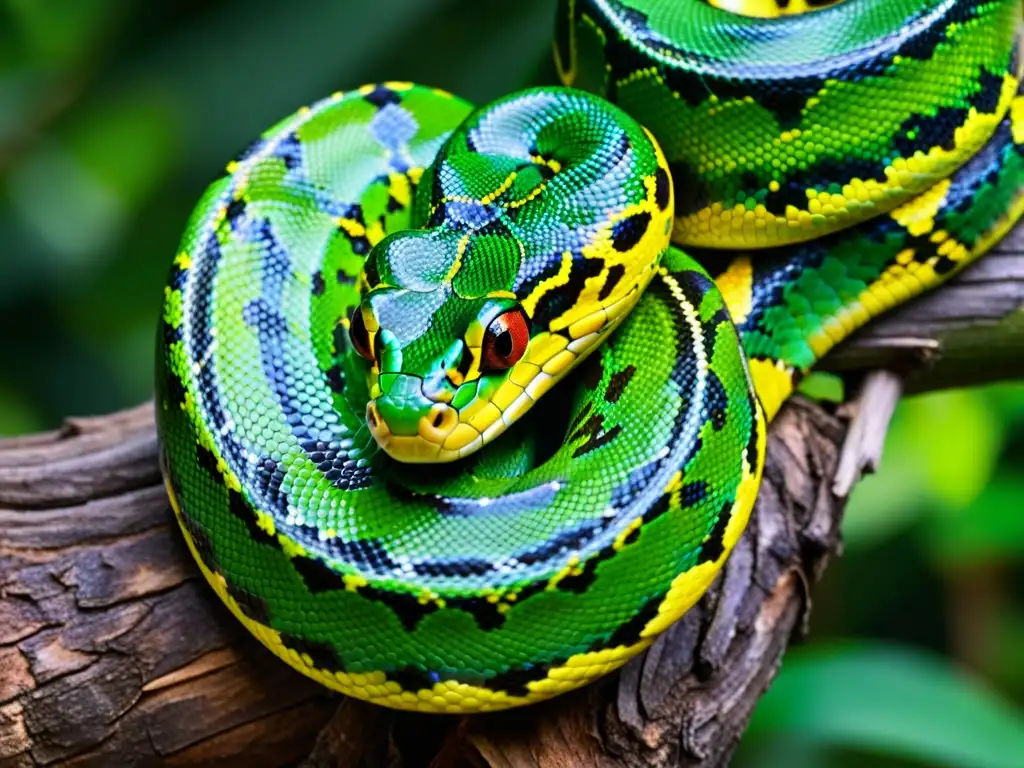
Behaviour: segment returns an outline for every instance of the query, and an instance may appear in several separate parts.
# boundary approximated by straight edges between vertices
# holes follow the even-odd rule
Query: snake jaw
[[[654,272],[651,268],[643,277],[640,285],[613,304],[582,318],[565,334],[543,333],[531,343],[521,361],[503,373],[475,379],[461,386],[471,388],[474,394],[470,401],[459,403],[458,390],[436,385],[435,377],[406,374],[385,374],[385,394],[375,399],[367,408],[367,424],[378,445],[393,458],[404,463],[444,463],[466,457],[498,437],[532,407],[534,403],[599,346],[600,342],[624,320]]]
[[[447,431],[434,427],[431,421],[432,417],[428,415],[422,417],[419,424],[421,432],[416,435],[396,435],[391,432],[386,423],[378,418],[370,430],[379,447],[395,460],[405,463],[446,463],[465,457],[483,445],[482,437],[468,425],[458,423],[458,416],[456,410],[440,404],[447,415],[446,420],[454,426]],[[368,425],[375,416],[371,415],[372,402],[368,407],[367,414]],[[461,434],[465,430],[469,430],[472,434],[468,436]]]
[[[466,453],[445,445],[459,426],[459,412],[449,404],[427,397],[422,378],[408,374],[389,374],[390,381],[385,393],[371,400],[366,407],[366,424],[379,447],[395,459],[407,463],[433,463],[455,460]]]

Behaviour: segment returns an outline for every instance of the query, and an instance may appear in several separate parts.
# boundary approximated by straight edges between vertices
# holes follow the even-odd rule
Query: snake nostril
[[[444,403],[435,403],[427,414],[422,417],[421,421],[420,435],[429,440],[436,440],[440,438],[440,433],[447,434],[455,425],[458,420],[457,411]]]
[[[371,403],[368,407],[367,410],[366,418],[368,426],[372,429],[376,428],[378,424],[377,410],[374,404]]]

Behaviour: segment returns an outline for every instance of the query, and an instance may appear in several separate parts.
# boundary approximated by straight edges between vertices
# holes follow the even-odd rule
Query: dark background
[[[100,413],[141,402],[150,396],[155,322],[165,276],[189,211],[208,182],[259,132],[297,108],[337,90],[385,79],[416,80],[480,103],[529,84],[554,81],[549,55],[554,6],[552,0],[382,0],[224,1],[8,0],[0,5],[0,422],[0,435],[55,427],[65,415]],[[1024,385],[1019,383],[916,397],[901,404],[888,442],[883,470],[856,489],[844,527],[846,550],[816,591],[811,638],[787,656],[781,675],[759,707],[736,762],[740,767],[848,765],[1024,766]]]

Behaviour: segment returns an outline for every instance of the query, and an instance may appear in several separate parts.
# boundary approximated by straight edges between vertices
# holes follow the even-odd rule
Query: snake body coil
[[[563,79],[587,90],[549,86],[513,94],[476,110],[447,93],[405,83],[385,83],[330,97],[268,129],[205,193],[188,224],[165,294],[157,360],[158,424],[166,486],[187,541],[211,586],[247,628],[284,661],[329,687],[388,706],[441,712],[501,709],[543,699],[585,684],[645,648],[707,590],[742,532],[757,494],[765,448],[765,425],[816,359],[868,319],[953,275],[992,245],[1024,211],[1024,100],[1017,95],[1020,0],[861,0],[782,20],[745,18],[700,2],[569,0],[559,11],[556,57]]]

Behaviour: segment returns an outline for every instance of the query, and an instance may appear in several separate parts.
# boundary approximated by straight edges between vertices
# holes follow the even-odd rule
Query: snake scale
[[[567,0],[558,9],[554,55],[563,84],[517,92],[477,109],[444,91],[393,81],[335,94],[286,118],[259,137],[203,195],[188,224],[163,297],[156,375],[161,464],[173,509],[203,574],[237,618],[281,659],[328,687],[390,707],[438,712],[488,711],[534,702],[586,684],[645,648],[706,592],[744,528],[759,488],[767,424],[798,381],[831,347],[874,316],[947,279],[988,249],[1024,211],[1024,100],[1019,96],[1021,0],[849,0],[839,3],[748,0]]]

